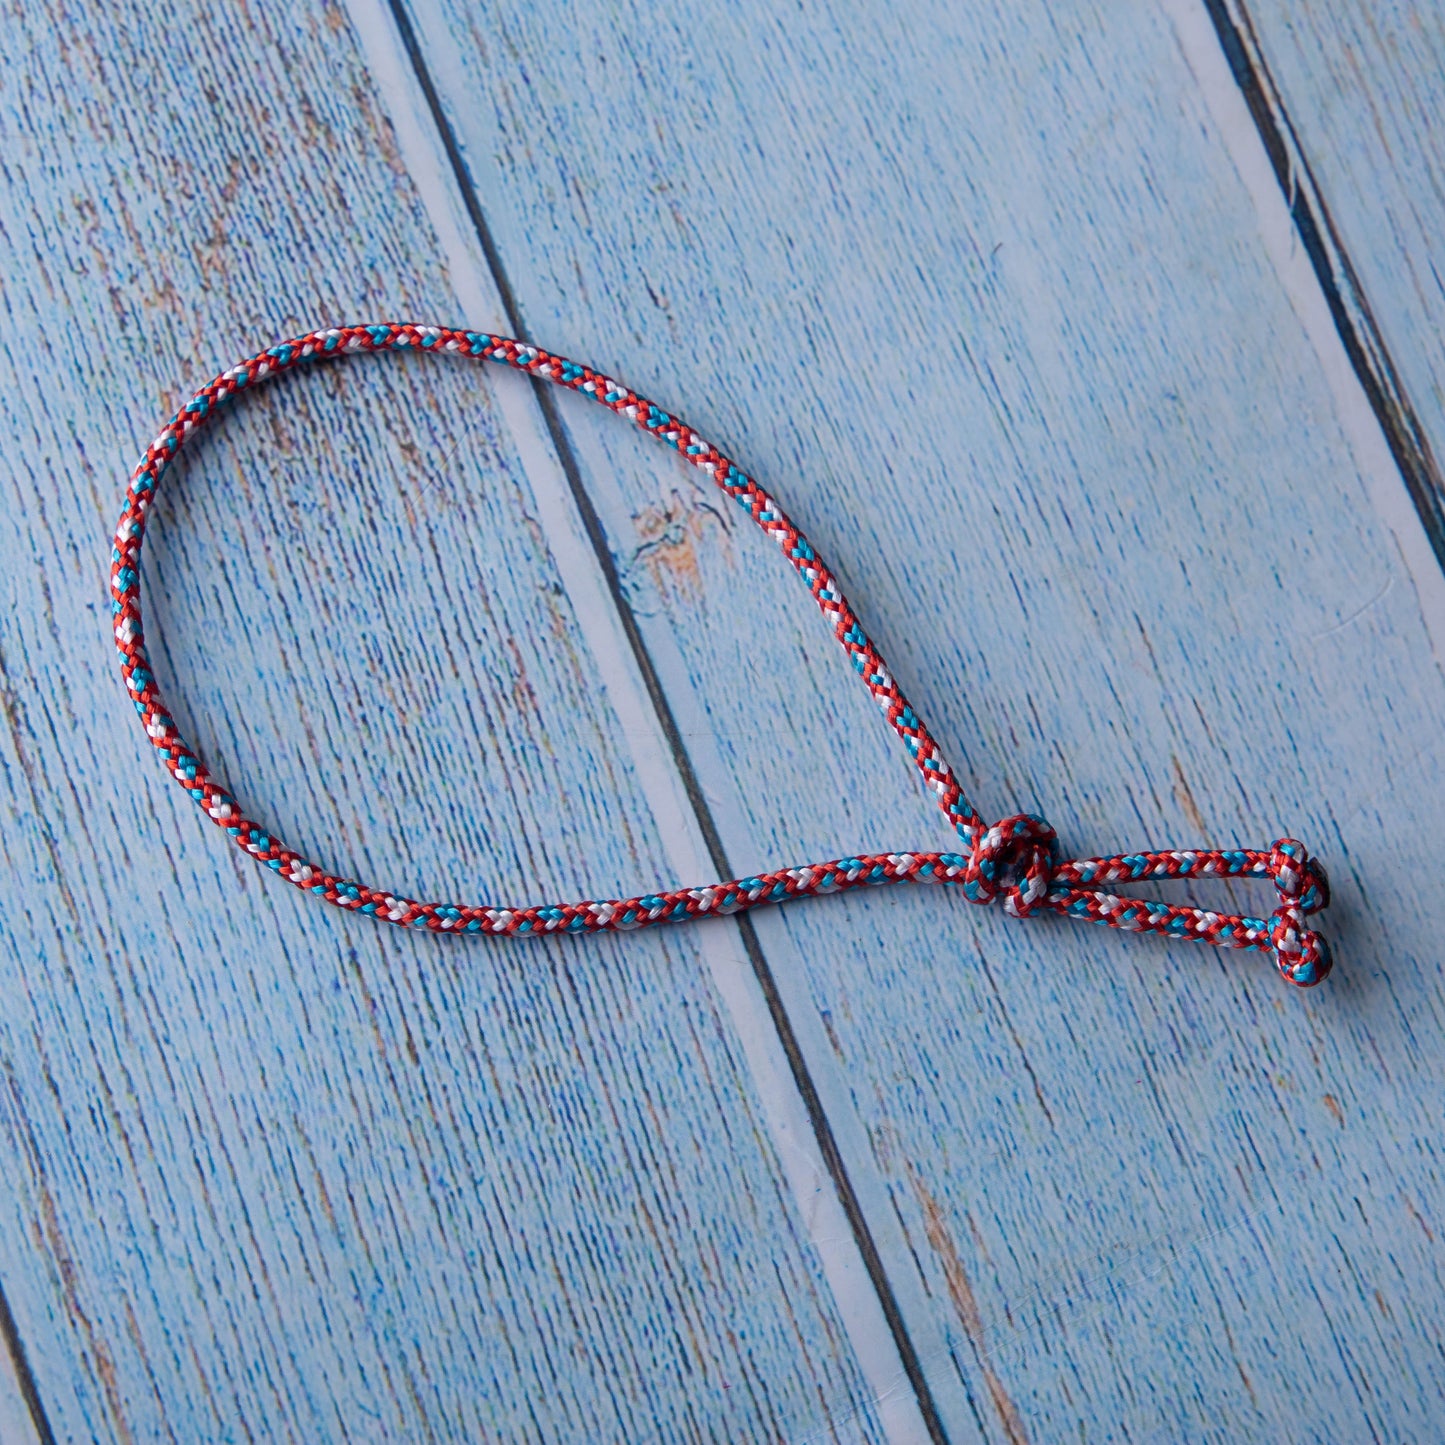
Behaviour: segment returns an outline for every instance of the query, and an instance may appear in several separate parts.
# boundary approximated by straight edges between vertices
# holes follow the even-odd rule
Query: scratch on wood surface
[[[911,1184],[921,1207],[926,1235],[941,1264],[954,1308],[977,1358],[991,1402],[1010,1445],[1028,1445],[1028,1438],[1021,1416],[990,1359],[985,1327],[960,1255],[948,1227],[944,1211],[927,1187],[912,1160],[907,1160],[907,1169]]]
[[[37,821],[42,842],[61,898],[72,922],[80,922],[80,913],[68,881],[54,832],[46,820],[46,813],[38,787],[37,771],[32,756],[35,740],[29,728],[21,698],[11,679],[4,648],[0,645],[0,710],[3,710],[13,752],[25,779],[26,798],[31,814]]]
[[[1315,640],[1331,636],[1355,624],[1383,601],[1395,585],[1395,575],[1391,573],[1377,591],[1364,602],[1337,623],[1313,634]]]
[[[60,1277],[67,1312],[81,1330],[92,1358],[94,1371],[102,1386],[111,1425],[123,1445],[129,1445],[133,1438],[124,1401],[124,1393],[108,1343],[82,1303],[80,1296],[79,1273],[61,1227],[53,1193],[42,1174],[35,1183],[40,1203],[45,1247]]]
[[[1435,1236],[1423,1217],[1409,1196],[1402,1192],[1401,1197],[1410,1215],[1415,1221],[1428,1241],[1433,1245]]]
[[[980,946],[979,953],[980,965],[988,981],[993,997],[1025,1071],[1028,1075],[1033,1092],[1040,1109],[1051,1127],[1056,1127],[1054,1117],[1045,1098],[1039,1078],[1030,1060],[1022,1038],[1014,1024],[985,953]]]
[[[1177,755],[1171,752],[1170,759],[1174,779],[1173,796],[1201,841],[1207,845],[1211,835],[1204,818],[1184,773],[1182,764]]]

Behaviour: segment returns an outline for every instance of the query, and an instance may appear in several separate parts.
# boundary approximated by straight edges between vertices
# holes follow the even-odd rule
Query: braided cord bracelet
[[[111,579],[115,633],[124,680],[148,736],[173,777],[235,844],[279,876],[334,905],[402,926],[435,931],[508,935],[616,930],[732,913],[787,899],[910,880],[958,884],[967,900],[984,905],[1001,896],[1007,913],[1020,919],[1045,910],[1114,927],[1271,953],[1282,976],[1293,985],[1310,986],[1325,978],[1332,962],[1326,941],[1303,920],[1329,903],[1325,870],[1295,839],[1279,839],[1270,849],[1190,850],[1133,853],[1093,859],[1062,859],[1054,829],[1038,815],[1018,814],[988,825],[963,794],[939,747],[894,680],[822,559],[774,500],[719,450],[676,417],[607,376],[522,342],[485,333],[415,325],[382,324],[321,330],[279,344],[230,368],[195,394],[166,425],[134,470],[115,538]],[[181,736],[151,673],[142,629],[140,557],[149,510],[159,482],[183,445],[238,393],[305,363],[358,351],[441,351],[500,363],[589,397],[663,441],[710,476],[776,542],[814,598],[846,653],[962,842],[962,852],[905,852],[859,856],[783,869],[753,877],[623,899],[517,907],[420,902],[336,876],[284,845],[270,830],[249,819]],[[1277,888],[1280,902],[1267,920],[1114,895],[1108,885],[1192,878],[1269,878]]]

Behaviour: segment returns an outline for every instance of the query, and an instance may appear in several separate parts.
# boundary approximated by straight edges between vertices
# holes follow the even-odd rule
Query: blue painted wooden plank
[[[1044,923],[1014,924],[926,890],[803,904],[757,922],[949,1430],[1000,1439],[1421,1439],[1441,1413],[1437,1144],[1441,1006],[1433,901],[1414,861],[1441,808],[1440,574],[1410,565],[1429,552],[1359,400],[1317,354],[1322,297],[1291,282],[1228,129],[1187,9],[955,5],[783,14],[765,5],[472,6],[426,0],[413,19],[530,337],[608,368],[713,436],[764,480],[835,565],[870,629],[988,811],[1044,810],[1073,849],[1262,840],[1296,829],[1332,862],[1341,971],[1318,994],[1288,995],[1259,960]],[[944,840],[873,712],[777,557],[679,468],[580,403],[563,416],[733,863],[740,868]]]
[[[1245,62],[1256,77],[1267,121],[1279,135],[1294,198],[1317,214],[1315,242],[1347,323],[1360,335],[1361,362],[1376,380],[1382,403],[1394,414],[1399,446],[1410,456],[1437,531],[1437,548],[1445,549],[1445,481],[1440,460],[1445,440],[1445,267],[1439,240],[1445,216],[1445,170],[1436,138],[1445,122],[1445,20],[1437,7],[1364,5],[1355,0],[1312,0],[1305,4],[1229,2],[1224,8]]]
[[[43,5],[11,17],[0,63],[0,274],[5,310],[0,477],[9,523],[0,551],[0,859],[6,903],[0,949],[0,1277],[60,1440],[840,1439],[909,1438],[875,1382],[888,1350],[857,1357],[878,1306],[834,1298],[849,1267],[809,1140],[786,1138],[787,1106],[753,1081],[777,1047],[739,1028],[755,993],[730,926],[587,946],[448,947],[344,917],[266,879],[210,830],[157,769],[124,704],[109,643],[103,561],[128,467],[182,391],[269,337],[342,316],[455,313],[456,292],[344,14],[323,3],[248,18],[118,7],[83,18]],[[524,389],[499,394],[475,370],[373,357],[287,381],[237,407],[166,486],[145,565],[156,665],[187,731],[247,804],[334,863],[407,887],[506,897],[630,888],[671,866],[644,739],[618,740],[641,705],[629,675],[599,677],[596,562],[558,520],[543,442]]]

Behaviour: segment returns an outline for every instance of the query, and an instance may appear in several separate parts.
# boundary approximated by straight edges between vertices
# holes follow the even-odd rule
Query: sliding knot
[[[1271,915],[1269,941],[1275,953],[1277,967],[1285,980],[1302,987],[1309,987],[1323,980],[1331,969],[1332,959],[1328,944],[1321,934],[1305,927],[1305,916],[1327,907],[1330,900],[1328,877],[1322,863],[1310,857],[1304,845],[1294,839],[1281,839],[1274,844],[1269,859],[1269,874],[1280,893],[1281,903]]]
[[[990,904],[1000,891],[1004,892],[1006,912],[1015,917],[1027,917],[1046,896],[1059,855],[1056,833],[1047,821],[1034,815],[1020,814],[1002,820],[977,835],[970,850],[963,880],[964,893],[973,903]]]

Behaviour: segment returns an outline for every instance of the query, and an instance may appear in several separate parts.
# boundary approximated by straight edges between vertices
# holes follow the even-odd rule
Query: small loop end
[[[1281,977],[1296,987],[1311,987],[1322,981],[1332,969],[1332,952],[1323,935],[1304,926],[1304,917],[1322,910],[1331,902],[1328,875],[1321,861],[1310,856],[1304,844],[1292,838],[1277,839],[1270,852],[1269,871],[1282,901],[1271,917],[1270,941]]]

